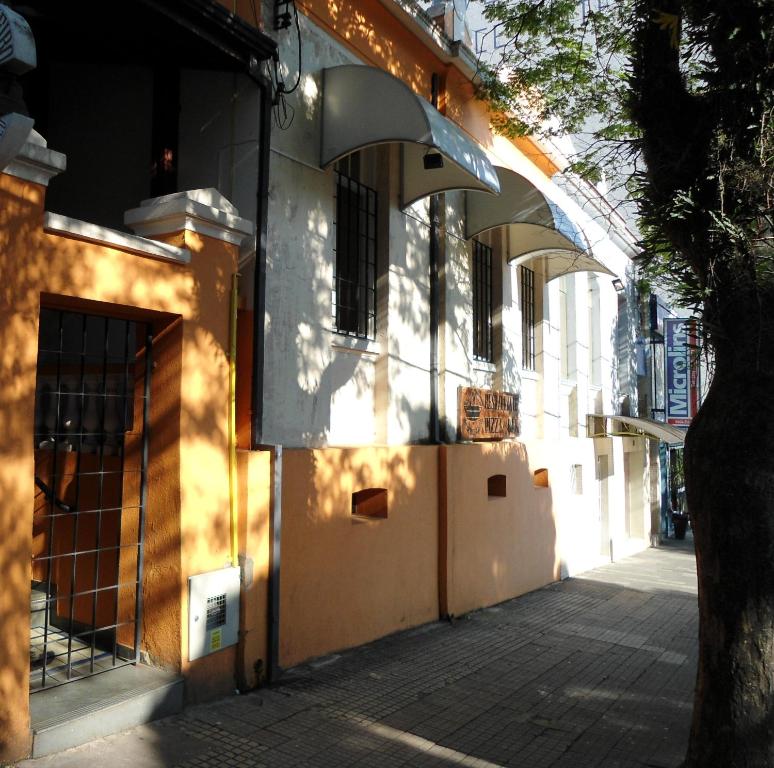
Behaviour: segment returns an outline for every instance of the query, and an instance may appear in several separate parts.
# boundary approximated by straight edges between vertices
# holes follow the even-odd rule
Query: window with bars
[[[522,367],[527,370],[535,370],[536,366],[535,341],[535,272],[526,266],[520,266],[520,292],[522,319]]]
[[[333,327],[336,332],[356,337],[374,340],[376,328],[376,292],[377,192],[359,181],[359,162],[357,154],[338,162],[336,170],[336,186],[335,253],[333,283]]]
[[[493,301],[492,278],[492,249],[478,240],[473,240],[472,281],[473,305],[473,356],[477,361],[494,362],[493,335]]]

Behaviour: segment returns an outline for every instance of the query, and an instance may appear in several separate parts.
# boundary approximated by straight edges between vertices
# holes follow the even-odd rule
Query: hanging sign
[[[695,324],[693,320],[682,318],[663,318],[666,362],[665,369],[665,378],[666,423],[679,426],[688,426],[698,409],[699,391],[699,372],[695,354],[696,342]]]
[[[518,437],[520,432],[519,413],[519,396],[515,394],[474,387],[458,387],[458,413],[459,435],[461,440],[478,441],[492,441]]]

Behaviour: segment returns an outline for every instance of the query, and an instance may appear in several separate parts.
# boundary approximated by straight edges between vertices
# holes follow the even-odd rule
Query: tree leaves
[[[669,278],[671,288],[690,306],[703,306],[713,316],[712,326],[722,325],[729,302],[714,299],[774,279],[774,173],[774,128],[774,3],[764,0],[601,0],[585,11],[572,0],[496,0],[488,4],[487,17],[502,24],[509,41],[498,61],[482,72],[481,95],[490,101],[495,128],[509,135],[529,134],[546,137],[573,133],[579,151],[566,170],[593,181],[618,175],[636,200],[643,247],[642,266],[655,278]]]

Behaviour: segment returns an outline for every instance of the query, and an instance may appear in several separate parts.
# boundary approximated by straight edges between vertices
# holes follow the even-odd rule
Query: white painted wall
[[[334,239],[334,172],[319,170],[321,68],[354,61],[354,56],[302,15],[304,70],[299,91],[287,100],[295,111],[291,127],[273,131],[270,187],[264,440],[291,446],[402,444],[427,440],[430,395],[429,290],[428,260],[429,233],[427,200],[419,202],[403,213],[399,208],[400,152],[398,146],[382,149],[378,187],[381,203],[382,251],[378,282],[376,341],[354,341],[332,332],[331,303]],[[609,557],[611,539],[614,555],[642,545],[627,536],[623,447],[620,439],[601,441],[586,438],[586,414],[616,411],[621,395],[617,361],[618,297],[609,276],[578,273],[546,284],[541,261],[531,264],[536,273],[536,371],[523,371],[519,271],[507,261],[517,246],[502,229],[481,236],[492,249],[497,272],[494,313],[495,362],[479,363],[472,356],[471,244],[464,239],[465,193],[452,191],[443,197],[445,239],[442,250],[442,322],[439,341],[440,411],[449,439],[456,439],[457,388],[471,384],[517,392],[521,397],[522,435],[533,457],[550,467],[565,573],[577,573]],[[554,194],[588,239],[595,254],[617,275],[626,280],[630,259],[599,223],[561,190]],[[492,157],[546,190],[552,183],[507,140],[496,137],[490,150]],[[627,461],[641,496],[647,464],[644,452],[633,452]],[[295,35],[280,36],[280,60],[295,63]],[[610,512],[604,544],[599,496],[606,486]],[[597,479],[600,452],[607,457],[608,477]],[[566,327],[562,328],[561,287],[566,294]],[[649,533],[649,522],[637,519],[636,532]],[[580,473],[582,493],[571,480]],[[568,365],[562,374],[562,343]],[[291,69],[285,81],[296,79]]]

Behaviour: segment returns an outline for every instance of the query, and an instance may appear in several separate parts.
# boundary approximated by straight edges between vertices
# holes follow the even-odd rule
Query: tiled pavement
[[[47,758],[20,763],[25,768],[99,766],[114,768],[268,766],[272,768],[361,766],[367,768],[476,766],[480,768],[669,768],[680,764],[687,738],[696,659],[697,614],[694,558],[689,548],[672,545],[647,552],[449,623],[436,623],[396,635],[292,671],[277,687],[190,708],[183,714]]]

